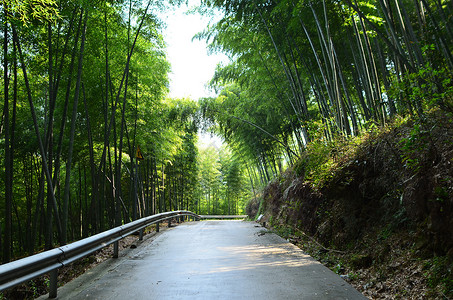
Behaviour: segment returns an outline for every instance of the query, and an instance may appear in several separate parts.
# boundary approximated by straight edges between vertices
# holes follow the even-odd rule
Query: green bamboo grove
[[[197,146],[199,122],[197,103],[189,99],[168,99],[168,92],[170,65],[167,60],[162,32],[164,25],[158,17],[159,12],[177,5],[181,1],[30,1],[2,1],[2,99],[0,134],[1,154],[0,223],[1,262],[6,262],[22,256],[80,239],[145,216],[165,211],[183,209],[198,211],[206,210],[199,182],[199,156]]]
[[[221,135],[257,166],[256,172],[261,181],[268,181],[281,171],[281,164],[293,164],[313,140],[324,143],[356,136],[374,126],[383,126],[396,115],[405,116],[412,115],[422,119],[432,108],[452,112],[452,100],[453,2],[446,0],[406,0],[352,1],[321,0],[221,1],[211,0],[202,3],[222,11],[225,16],[196,37],[210,42],[210,51],[228,53],[232,63],[220,66],[210,84],[222,93],[215,99],[206,99],[201,103],[204,116],[211,121]]]
[[[414,116],[422,120],[432,109],[452,112],[453,28],[453,2],[445,0],[378,0],[372,1],[336,0],[200,0],[199,13],[221,12],[222,17],[195,37],[208,42],[210,51],[226,53],[230,59],[229,64],[219,65],[209,85],[218,92],[218,97],[199,99],[168,99],[170,64],[167,60],[163,32],[165,25],[158,17],[160,11],[186,2],[182,0],[155,1],[145,0],[10,1],[4,0],[1,9],[2,104],[0,126],[0,185],[0,253],[2,262],[68,243],[151,214],[176,209],[186,209],[203,214],[242,214],[247,199],[259,196],[259,190],[288,166],[294,164],[311,144],[323,144],[358,136],[365,130],[386,124],[396,116]],[[220,135],[228,146],[198,148],[200,130],[210,130]]]

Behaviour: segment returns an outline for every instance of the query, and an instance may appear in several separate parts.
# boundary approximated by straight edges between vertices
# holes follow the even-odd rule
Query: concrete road
[[[237,221],[202,221],[187,223],[171,228],[144,242],[136,249],[132,249],[122,258],[110,260],[58,290],[58,299],[223,299],[367,299],[338,276],[291,244],[253,222]]]

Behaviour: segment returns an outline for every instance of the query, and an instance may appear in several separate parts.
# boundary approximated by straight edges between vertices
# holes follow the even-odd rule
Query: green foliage
[[[418,107],[418,113],[435,108],[439,108],[451,112],[453,111],[453,83],[451,77],[451,70],[445,67],[435,69],[431,64],[428,63],[417,71],[405,74],[402,80],[393,82],[389,93],[391,97],[397,97],[402,94],[407,95],[402,100],[402,105],[409,106]]]
[[[38,293],[38,289],[34,280],[31,280],[30,283],[30,289],[31,289],[33,294],[33,298],[37,298],[41,295]],[[46,288],[48,288],[48,283],[46,283]]]
[[[426,261],[424,267],[426,271],[425,275],[426,275],[428,282],[429,287],[438,292],[440,291],[445,297],[449,298],[453,296],[453,265],[447,256],[439,256],[433,258]]]
[[[434,189],[435,200],[440,202],[442,203],[449,199],[449,193],[447,188],[442,186],[436,186]]]
[[[391,117],[416,113],[421,116],[434,107],[451,111],[452,94],[451,69],[451,44],[442,41],[449,40],[448,21],[452,13],[446,7],[432,4],[429,14],[432,21],[439,19],[438,23],[420,22],[423,18],[417,6],[406,1],[386,7],[370,1],[307,1],[278,0],[270,3],[239,1],[204,1],[205,6],[222,9],[226,16],[196,37],[209,41],[211,50],[226,52],[231,58],[231,64],[218,66],[210,84],[222,93],[217,99],[208,100],[211,111],[207,114],[216,131],[263,171],[263,181],[270,181],[273,177],[266,173],[276,173],[271,166],[285,160],[294,163],[293,155],[306,157],[295,168],[297,173],[313,178],[317,183],[329,178],[329,171],[334,165],[328,158],[330,142],[356,137],[362,133],[361,128],[369,130],[374,126],[384,125]],[[410,168],[416,169],[418,162],[409,156],[404,160]],[[310,155],[303,154],[309,148]],[[250,123],[258,126],[252,128]]]
[[[293,236],[294,234],[294,229],[291,227],[286,225],[276,224],[274,224],[270,219],[270,222],[274,232],[281,237],[285,239],[287,239]]]
[[[427,146],[424,138],[423,137],[424,133],[420,129],[421,126],[419,124],[415,124],[408,138],[402,138],[400,142],[402,153],[403,151],[402,158],[402,162],[410,169],[415,172],[419,171],[421,167],[420,165],[419,156],[420,152],[425,150]]]
[[[386,240],[390,237],[393,231],[393,229],[392,224],[389,224],[383,228],[380,232],[377,239],[385,241]]]
[[[412,170],[415,173],[419,172],[423,167],[426,160],[435,160],[436,153],[438,151],[434,142],[432,134],[434,127],[430,128],[423,118],[415,119],[411,130],[409,134],[401,139],[399,143],[401,152],[402,161],[408,169]]]
[[[334,160],[332,156],[332,146],[330,143],[326,143],[322,141],[312,141],[307,148],[303,158],[302,158],[306,167],[306,179],[312,182],[313,185],[317,187],[321,187],[322,183],[326,181],[333,176],[332,169],[334,165]]]
[[[60,17],[60,13],[57,2],[54,0],[8,0],[3,2],[5,6],[7,6],[11,14],[14,18],[18,20],[26,26],[31,25],[28,23],[35,21],[46,22],[54,22]]]
[[[300,159],[295,163],[294,168],[297,175],[300,176],[304,175],[305,180],[309,181],[315,189],[321,189],[324,185],[332,179],[335,174],[338,163],[344,161],[358,151],[361,146],[365,136],[360,136],[346,140],[341,137],[332,141],[326,141],[323,139],[313,140],[305,149]],[[347,185],[351,179],[347,174],[343,174],[341,183]]]
[[[242,214],[245,210],[245,204],[250,196],[250,188],[244,177],[243,163],[228,150],[229,149],[224,147],[217,149],[211,145],[201,147],[199,165],[200,167],[199,180],[201,195],[199,210],[200,214],[223,214],[227,215]]]

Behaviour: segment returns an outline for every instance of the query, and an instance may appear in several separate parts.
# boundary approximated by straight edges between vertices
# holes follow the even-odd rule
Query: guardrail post
[[[169,218],[168,221],[168,228],[172,227],[171,226],[171,218]]]
[[[57,297],[58,275],[58,269],[57,269],[50,272],[49,291],[49,298],[55,298]]]
[[[119,242],[117,241],[115,242],[114,243],[114,249],[113,258],[118,258],[119,254]]]
[[[159,232],[160,231],[159,224],[160,226],[160,222],[157,222],[156,225],[156,232]]]
[[[141,229],[140,231],[139,229],[139,240],[142,241],[143,240],[144,230],[145,229]]]

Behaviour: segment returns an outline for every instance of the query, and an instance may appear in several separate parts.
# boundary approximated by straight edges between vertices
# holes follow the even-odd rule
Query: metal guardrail
[[[200,219],[244,219],[248,217],[248,215],[199,215]]]
[[[70,244],[53,249],[5,264],[0,265],[0,291],[13,287],[19,284],[30,280],[47,273],[51,273],[49,298],[55,298],[57,295],[57,281],[58,269],[86,256],[111,244],[116,243],[121,239],[131,234],[141,230],[150,225],[181,216],[188,216],[198,220],[201,218],[197,215],[189,211],[174,211],[157,214],[147,217],[125,224]],[[117,256],[117,244],[116,244],[114,257]]]

